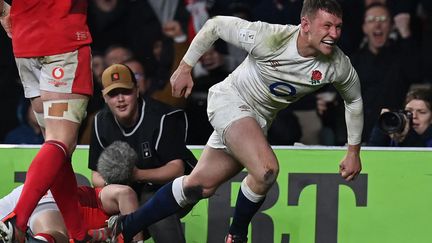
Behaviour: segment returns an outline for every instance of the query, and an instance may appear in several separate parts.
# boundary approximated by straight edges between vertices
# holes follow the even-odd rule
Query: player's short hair
[[[342,18],[343,14],[343,11],[339,3],[335,0],[304,0],[302,9],[301,13],[301,17],[306,16],[313,18],[319,9],[329,13],[334,15],[340,18]]]
[[[105,181],[106,183],[111,184],[128,184],[133,181],[133,170],[135,165],[138,160],[138,156],[136,152],[128,143],[121,141],[116,141],[112,143],[112,144],[105,148],[98,159],[97,170]]]

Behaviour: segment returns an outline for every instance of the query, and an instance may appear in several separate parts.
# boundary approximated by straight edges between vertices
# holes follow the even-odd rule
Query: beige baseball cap
[[[114,89],[119,88],[129,89],[133,89],[134,88],[136,84],[136,80],[133,73],[126,65],[120,64],[114,64],[109,67],[105,69],[102,75],[102,84],[103,88],[102,92],[104,96],[105,95]]]

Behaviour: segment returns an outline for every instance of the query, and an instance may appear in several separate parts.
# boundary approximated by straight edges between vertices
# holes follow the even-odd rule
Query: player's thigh
[[[225,143],[231,152],[248,171],[248,173],[254,176],[261,176],[271,170],[276,173],[278,170],[278,164],[277,159],[271,147],[268,142],[260,125],[254,117],[245,117],[233,122],[225,131]]]
[[[39,82],[41,74],[42,63],[41,63],[39,58],[15,58],[15,60],[20,78],[22,85],[23,85],[24,95],[27,98],[32,98],[40,96],[40,86]]]
[[[93,92],[93,85],[91,69],[91,59],[90,48],[86,45],[77,50],[70,52],[54,55],[39,58],[42,65],[40,72],[40,76],[39,80],[40,86],[40,93],[43,104],[44,116],[45,120],[53,120],[54,127],[63,126],[62,120],[65,128],[72,127],[77,128],[86,115],[86,110],[89,97]],[[52,127],[47,121],[47,131]]]
[[[203,186],[204,192],[206,194],[210,193],[211,194],[216,190],[219,185],[228,180],[241,171],[243,168],[234,158],[223,149],[217,149],[207,146],[206,145],[199,159],[197,164],[189,176],[186,177],[185,182],[185,186]]]
[[[29,220],[29,226],[33,233],[37,234],[37,233],[53,231],[54,232],[58,232],[67,235],[67,231],[61,214],[56,204],[54,203],[44,203],[46,204],[41,204],[37,206],[35,210],[31,216]]]
[[[223,86],[217,86],[209,92],[209,100],[208,111],[209,119],[216,132],[209,138],[207,145],[214,148],[226,148],[242,165],[248,169],[248,172],[255,176],[259,176],[265,173],[266,168],[277,170],[278,166],[276,158],[268,142],[265,134],[270,123],[259,114],[249,105],[240,98],[228,85]]]
[[[120,203],[121,201],[129,205],[123,205],[123,210],[132,211],[138,209],[138,201],[136,193],[131,187],[125,185],[113,184],[105,186],[101,189],[99,194],[100,202],[104,211],[108,214],[111,215],[120,213]],[[121,212],[124,214],[129,212]]]

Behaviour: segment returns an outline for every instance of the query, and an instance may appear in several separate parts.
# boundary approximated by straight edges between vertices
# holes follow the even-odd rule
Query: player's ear
[[[301,19],[301,27],[304,32],[308,32],[310,27],[310,21],[308,17],[306,16],[302,16]]]

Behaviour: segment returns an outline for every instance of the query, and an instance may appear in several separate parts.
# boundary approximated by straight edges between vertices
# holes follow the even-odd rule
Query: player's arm
[[[363,126],[363,103],[361,95],[360,82],[357,74],[352,66],[347,61],[346,70],[346,78],[341,82],[335,83],[336,88],[344,100],[345,108],[345,115],[348,138],[348,146],[346,155],[340,164],[340,172],[342,177],[349,181],[355,178],[361,172],[360,148]]]
[[[4,17],[6,14],[5,15],[6,11],[6,5],[8,4],[3,1],[5,0],[0,0],[0,17]]]
[[[193,86],[193,82],[191,72],[193,67],[199,60],[204,53],[210,49],[216,40],[221,39],[238,47],[250,52],[261,42],[261,38],[268,36],[268,33],[274,31],[271,26],[260,22],[250,22],[237,17],[227,16],[216,16],[206,21],[204,25],[197,34],[191,43],[187,51],[179,65],[171,77],[170,81],[172,86],[172,93],[174,97],[188,97],[191,92]],[[267,25],[269,28],[263,28],[262,25]]]
[[[98,171],[94,171],[92,170],[91,178],[92,184],[95,187],[102,187],[106,185],[106,182]]]
[[[10,5],[2,0],[0,0],[0,22],[3,27],[10,38],[12,37],[11,31],[10,14]]]

